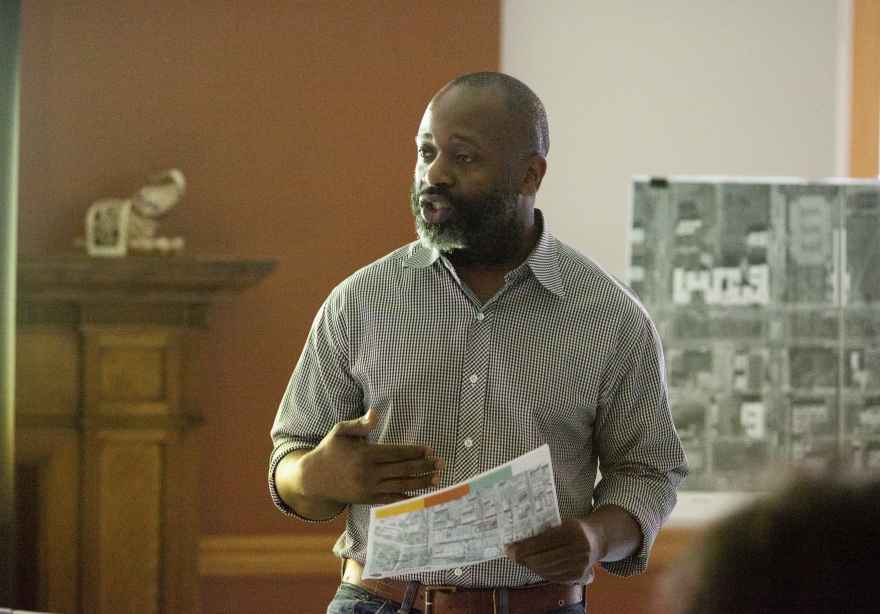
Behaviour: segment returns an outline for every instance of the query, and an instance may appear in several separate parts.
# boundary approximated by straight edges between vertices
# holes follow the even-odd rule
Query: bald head
[[[435,97],[435,99],[451,89],[458,87],[478,89],[492,89],[499,93],[504,103],[504,107],[511,121],[510,128],[515,134],[508,135],[519,144],[519,153],[523,159],[537,153],[545,158],[549,150],[549,128],[546,112],[543,104],[536,94],[524,83],[509,75],[497,72],[479,72],[462,75],[451,81],[442,88]]]

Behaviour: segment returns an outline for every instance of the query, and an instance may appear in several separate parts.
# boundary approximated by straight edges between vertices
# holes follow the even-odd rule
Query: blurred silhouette
[[[692,551],[667,577],[665,600],[669,609],[684,614],[820,614],[880,612],[880,605],[873,589],[877,556],[880,551],[880,479],[866,481],[831,473],[820,476],[799,476],[782,489],[729,515],[711,527],[699,543],[699,551]]]

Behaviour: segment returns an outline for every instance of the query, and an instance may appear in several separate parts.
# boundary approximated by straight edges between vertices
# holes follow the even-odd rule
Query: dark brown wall
[[[462,72],[499,67],[499,3],[462,0],[426,3],[407,0],[197,2],[193,0],[90,0],[85,2],[23,1],[23,41],[19,245],[25,255],[68,252],[89,204],[100,197],[130,195],[150,172],[171,167],[181,167],[188,180],[188,194],[162,225],[163,234],[186,236],[188,253],[278,258],[280,266],[264,283],[215,309],[200,365],[199,405],[205,417],[202,497],[202,534],[261,534],[309,530],[276,513],[267,496],[265,472],[271,421],[315,311],[331,287],[357,268],[415,237],[407,204],[414,154],[413,137],[426,101],[445,81]]]

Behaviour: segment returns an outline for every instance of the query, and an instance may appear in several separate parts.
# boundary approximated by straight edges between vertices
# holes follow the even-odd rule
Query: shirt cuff
[[[620,560],[602,562],[602,567],[611,574],[621,576],[629,576],[641,574],[646,570],[651,549],[662,525],[671,512],[677,498],[674,487],[667,482],[665,487],[654,480],[649,481],[631,476],[604,476],[597,488],[594,509],[609,505],[615,505],[627,511],[635,520],[639,527],[642,537],[639,549],[630,556]]]
[[[299,442],[293,442],[274,449],[270,461],[268,476],[268,481],[269,493],[274,504],[284,514],[307,523],[316,524],[329,522],[339,517],[349,506],[344,506],[335,514],[329,517],[320,519],[308,518],[299,514],[282,499],[278,491],[275,476],[275,472],[278,465],[287,454],[299,450],[312,448],[313,446]]]

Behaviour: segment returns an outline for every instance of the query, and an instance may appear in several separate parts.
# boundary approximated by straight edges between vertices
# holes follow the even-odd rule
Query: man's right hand
[[[308,517],[327,516],[348,504],[388,504],[407,498],[406,492],[438,485],[444,461],[433,456],[433,451],[426,446],[408,445],[370,444],[366,437],[378,422],[378,413],[371,408],[362,418],[337,423],[316,448],[301,454],[292,453],[281,462],[276,470],[276,481],[281,495],[297,512]]]

